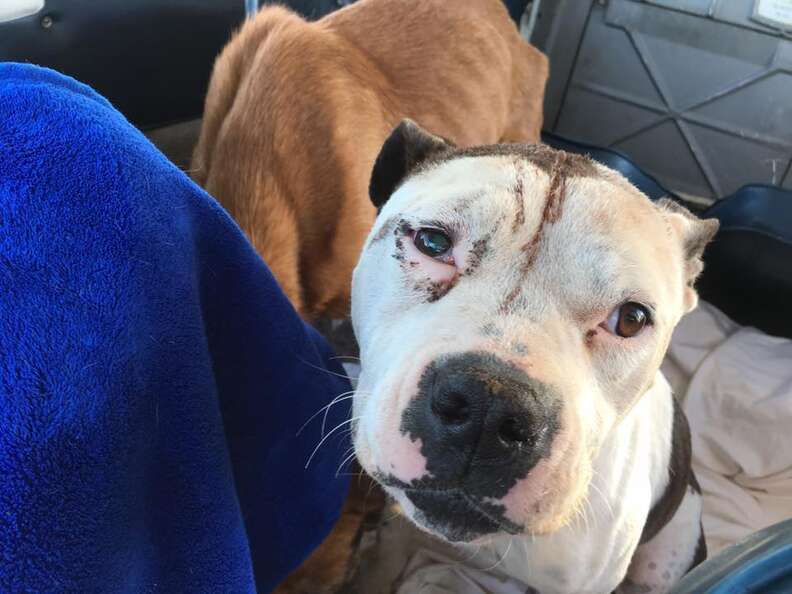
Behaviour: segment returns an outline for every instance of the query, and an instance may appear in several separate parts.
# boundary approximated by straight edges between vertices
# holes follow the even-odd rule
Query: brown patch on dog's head
[[[489,250],[490,236],[488,235],[473,242],[473,245],[469,253],[467,261],[467,265],[463,273],[470,276],[479,266]]]

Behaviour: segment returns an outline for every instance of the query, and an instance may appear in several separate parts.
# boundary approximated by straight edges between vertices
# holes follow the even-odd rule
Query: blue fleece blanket
[[[111,592],[267,592],[320,542],[336,519],[346,492],[347,478],[335,475],[349,443],[342,425],[304,466],[320,440],[321,414],[297,435],[305,420],[349,387],[324,340],[299,320],[265,266],[224,211],[169,162],[106,101],[85,86],[47,69],[0,63],[0,593]],[[329,409],[328,430],[348,418],[347,401]]]

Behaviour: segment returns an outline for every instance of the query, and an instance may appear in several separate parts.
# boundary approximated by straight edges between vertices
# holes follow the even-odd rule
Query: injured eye
[[[624,338],[629,338],[637,336],[646,326],[651,324],[651,317],[648,309],[644,306],[635,302],[627,302],[614,309],[606,321],[603,325],[611,333]]]
[[[452,241],[446,233],[438,229],[432,228],[421,228],[416,231],[413,238],[414,245],[422,254],[446,263],[452,263]]]

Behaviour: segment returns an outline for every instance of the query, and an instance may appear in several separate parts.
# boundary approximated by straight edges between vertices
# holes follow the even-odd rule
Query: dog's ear
[[[684,304],[686,311],[690,311],[696,307],[698,300],[693,284],[703,269],[702,255],[707,245],[714,237],[719,227],[718,219],[701,219],[684,207],[671,199],[663,198],[657,203],[671,226],[673,231],[681,239],[685,266],[684,272],[686,281]]]
[[[429,158],[454,147],[453,143],[430,133],[420,127],[412,120],[404,119],[391,133],[384,143],[375,161],[369,187],[370,198],[377,209],[381,208],[409,173]]]

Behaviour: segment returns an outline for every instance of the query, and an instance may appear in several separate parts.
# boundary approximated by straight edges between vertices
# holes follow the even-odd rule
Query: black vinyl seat
[[[0,61],[28,62],[55,69],[90,85],[107,98],[134,124],[144,129],[199,117],[203,108],[204,97],[215,58],[245,18],[245,0],[46,0],[44,8],[36,14],[0,23]],[[344,0],[291,0],[282,2],[308,18],[318,18],[348,2]]]

